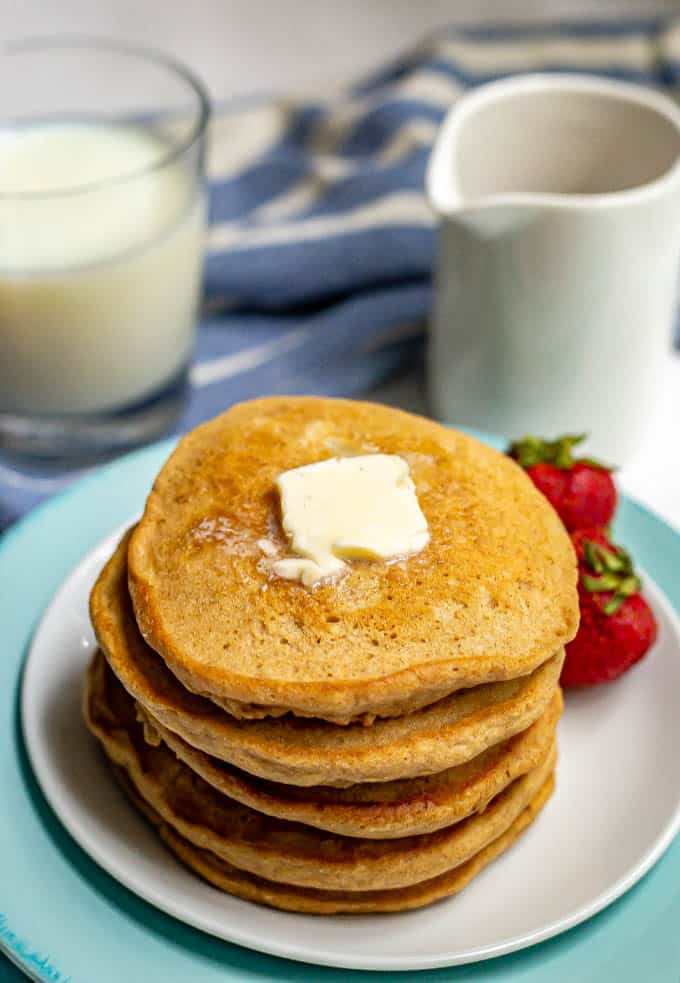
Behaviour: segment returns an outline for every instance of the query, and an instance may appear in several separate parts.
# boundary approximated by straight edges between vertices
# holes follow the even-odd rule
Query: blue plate
[[[173,443],[166,442],[127,457],[98,471],[39,509],[9,531],[0,545],[0,620],[4,650],[0,659],[0,864],[0,948],[33,979],[55,983],[156,983],[232,983],[259,979],[314,981],[351,981],[381,975],[308,966],[254,953],[209,937],[157,911],[120,886],[81,851],[52,814],[30,772],[20,734],[18,696],[22,665],[33,631],[43,609],[65,576],[97,542],[137,510]],[[548,942],[489,962],[415,974],[393,973],[395,979],[515,981],[519,983],[587,983],[680,980],[680,843],[676,841],[652,871],[630,892],[595,918]],[[680,612],[680,535],[643,507],[624,499],[617,522],[617,532]],[[6,961],[0,961],[0,981],[20,980]]]

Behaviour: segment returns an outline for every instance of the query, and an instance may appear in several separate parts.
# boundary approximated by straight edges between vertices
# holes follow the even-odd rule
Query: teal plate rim
[[[52,594],[81,557],[138,509],[159,467],[175,443],[171,439],[136,452],[100,468],[30,513],[0,538],[0,616],[5,644],[0,664],[0,760],[4,779],[0,828],[3,874],[0,880],[0,950],[32,979],[52,983],[89,983],[95,968],[98,983],[162,978],[169,983],[192,979],[192,983],[262,979],[313,981],[363,981],[375,972],[333,969],[268,956],[215,939],[164,914],[123,888],[80,849],[55,818],[33,778],[23,745],[18,715],[18,697],[23,663],[35,626]],[[531,948],[480,963],[418,972],[419,977],[434,981],[473,980],[567,983],[575,979],[598,981],[680,980],[680,836],[660,861],[624,896],[583,924]],[[633,548],[637,557],[680,613],[680,533],[640,504],[623,497],[616,523],[617,536]],[[415,979],[415,972],[391,972],[390,979]],[[498,447],[504,442],[487,434],[475,434]],[[0,963],[0,978],[11,972],[9,964]]]

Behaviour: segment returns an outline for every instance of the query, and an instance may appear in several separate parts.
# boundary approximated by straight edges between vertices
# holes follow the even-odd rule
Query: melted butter
[[[407,462],[397,455],[371,454],[328,460],[294,469],[279,476],[275,483],[280,496],[283,528],[294,556],[278,560],[272,564],[273,572],[281,578],[301,581],[306,587],[344,573],[351,559],[385,560],[419,553],[429,542],[428,525],[420,507]]]

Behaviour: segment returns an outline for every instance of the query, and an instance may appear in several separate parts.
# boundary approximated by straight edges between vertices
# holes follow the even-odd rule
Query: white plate
[[[460,896],[416,912],[396,915],[315,917],[277,912],[222,894],[179,866],[120,793],[83,723],[80,710],[81,680],[94,645],[87,609],[89,589],[118,537],[115,533],[86,557],[62,586],[43,617],[30,650],[23,679],[22,712],[24,735],[34,772],[52,808],[78,843],[116,879],[157,907],[209,933],[256,950],[318,964],[367,969],[421,969],[485,959],[534,944],[583,921],[631,887],[662,854],[680,827],[680,719],[680,624],[669,604],[647,576],[645,584],[660,624],[660,639],[646,660],[615,685],[569,693],[559,735],[560,756],[556,793],[527,835],[472,882]]]

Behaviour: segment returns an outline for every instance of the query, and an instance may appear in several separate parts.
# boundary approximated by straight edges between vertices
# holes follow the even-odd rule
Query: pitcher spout
[[[531,195],[524,195],[518,201],[498,200],[492,196],[487,199],[460,203],[445,210],[437,210],[439,217],[446,220],[447,225],[456,227],[480,239],[490,239],[512,235],[520,232],[539,217],[545,206],[531,200]],[[430,196],[431,205],[435,206]]]
[[[428,166],[426,188],[430,204],[439,218],[485,236],[506,233],[523,226],[539,212],[557,209],[584,213],[656,203],[663,198],[671,209],[676,204],[680,188],[680,109],[659,93],[636,86],[590,77],[555,73],[512,78],[489,84],[463,97],[451,110],[438,133]]]

